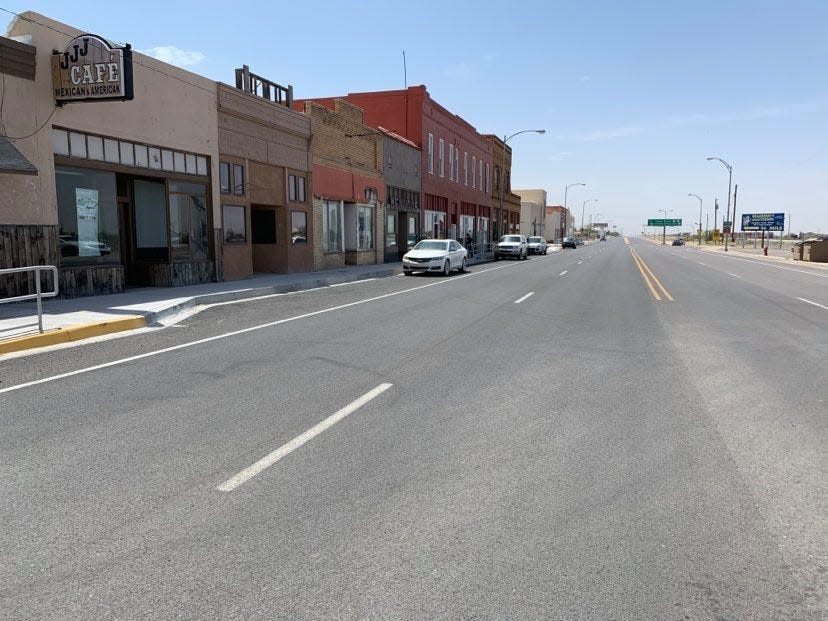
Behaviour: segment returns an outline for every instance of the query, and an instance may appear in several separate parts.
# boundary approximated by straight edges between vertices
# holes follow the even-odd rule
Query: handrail
[[[4,298],[0,298],[0,304],[36,299],[37,300],[38,322],[38,328],[40,333],[44,333],[42,314],[42,299],[47,298],[56,297],[59,291],[58,278],[58,270],[56,266],[46,265],[37,265],[28,267],[0,269],[0,275],[30,272],[35,272],[36,293],[32,294]],[[53,291],[42,292],[41,287],[41,271],[51,271],[53,276]]]

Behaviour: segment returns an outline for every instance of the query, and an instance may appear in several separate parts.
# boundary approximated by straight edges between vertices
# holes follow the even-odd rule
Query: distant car
[[[508,257],[524,260],[528,258],[529,249],[526,237],[522,235],[503,235],[497,244],[495,250],[495,260]]]
[[[539,236],[531,236],[527,238],[528,252],[531,254],[540,254],[547,255],[547,242],[543,237]]]
[[[465,272],[467,268],[467,250],[455,240],[445,240],[427,239],[419,242],[403,256],[403,271],[406,276],[410,276],[417,272],[442,272],[443,276],[448,276],[455,269],[461,272]]]
[[[684,244],[684,240],[680,238],[679,238],[672,240],[672,246],[683,246]]]
[[[575,238],[571,237],[564,237],[562,241],[562,248],[570,248],[577,249],[577,244]]]

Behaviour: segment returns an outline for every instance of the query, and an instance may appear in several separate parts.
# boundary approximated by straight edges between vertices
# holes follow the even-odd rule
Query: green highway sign
[[[673,227],[682,226],[682,219],[648,219],[648,223],[647,226],[656,226],[665,227],[663,226]]]

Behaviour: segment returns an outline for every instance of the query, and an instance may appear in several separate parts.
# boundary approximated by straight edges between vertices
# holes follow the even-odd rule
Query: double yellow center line
[[[662,301],[662,295],[669,301],[674,301],[673,297],[643,260],[634,248],[630,247],[631,254],[639,270],[653,297],[657,301]],[[656,290],[656,286],[660,289],[661,294]]]

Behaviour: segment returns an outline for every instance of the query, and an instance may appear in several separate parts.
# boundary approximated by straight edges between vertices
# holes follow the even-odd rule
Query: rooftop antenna
[[[404,88],[407,89],[407,70],[406,61],[405,50],[403,50],[402,53],[403,57],[404,73]]]

